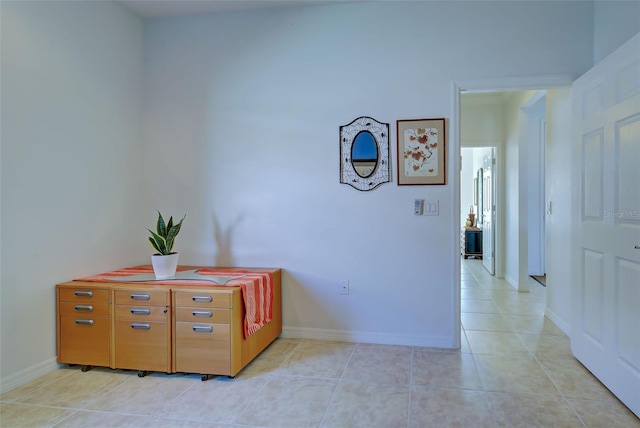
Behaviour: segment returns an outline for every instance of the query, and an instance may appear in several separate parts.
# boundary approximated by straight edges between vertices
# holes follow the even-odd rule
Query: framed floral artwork
[[[397,120],[397,133],[398,185],[446,185],[446,158],[445,153],[446,149],[445,118],[436,119],[421,119]]]

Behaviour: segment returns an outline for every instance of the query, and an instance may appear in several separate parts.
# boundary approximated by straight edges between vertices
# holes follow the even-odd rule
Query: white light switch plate
[[[424,203],[424,210],[423,215],[428,216],[438,216],[439,214],[439,201],[429,201],[425,200]]]

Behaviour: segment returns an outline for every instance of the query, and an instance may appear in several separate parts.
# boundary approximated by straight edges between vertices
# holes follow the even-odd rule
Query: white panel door
[[[494,232],[495,216],[494,187],[494,174],[495,160],[494,149],[491,149],[491,154],[483,159],[483,199],[482,228],[483,250],[483,265],[491,275],[494,275],[495,265],[494,257],[495,253],[495,236]]]
[[[574,355],[638,416],[640,416],[640,33],[576,81],[573,86],[573,205],[574,209],[573,250],[573,311],[571,345]]]

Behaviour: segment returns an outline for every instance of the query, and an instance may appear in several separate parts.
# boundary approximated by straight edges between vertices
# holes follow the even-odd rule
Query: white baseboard
[[[504,280],[510,285],[517,291],[518,289],[518,281],[513,278],[513,277],[509,275],[505,275]]]
[[[571,325],[564,320],[547,307],[545,310],[545,316],[550,320],[562,331],[569,337],[571,337]]]
[[[281,337],[286,338],[292,338],[335,341],[362,343],[368,343],[411,346],[453,349],[453,337],[436,337],[413,335],[403,335],[382,333],[340,330],[309,328],[287,327],[283,327]]]
[[[8,376],[0,379],[0,393],[4,394],[18,387],[28,383],[38,378],[54,371],[61,367],[57,362],[57,358],[55,357],[49,359],[30,367]]]

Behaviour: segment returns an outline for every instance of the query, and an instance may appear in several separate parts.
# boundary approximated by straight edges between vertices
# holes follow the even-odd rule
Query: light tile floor
[[[234,379],[222,377],[203,382],[197,375],[170,375],[153,373],[142,379],[133,371],[95,369],[84,373],[76,368],[63,368],[0,396],[0,426],[5,427],[365,427],[640,427],[640,421],[571,356],[568,338],[544,316],[545,288],[532,280],[530,293],[517,293],[506,283],[487,274],[479,260],[463,260],[462,307],[463,338],[462,349],[455,351],[416,347],[282,339],[276,341]]]

